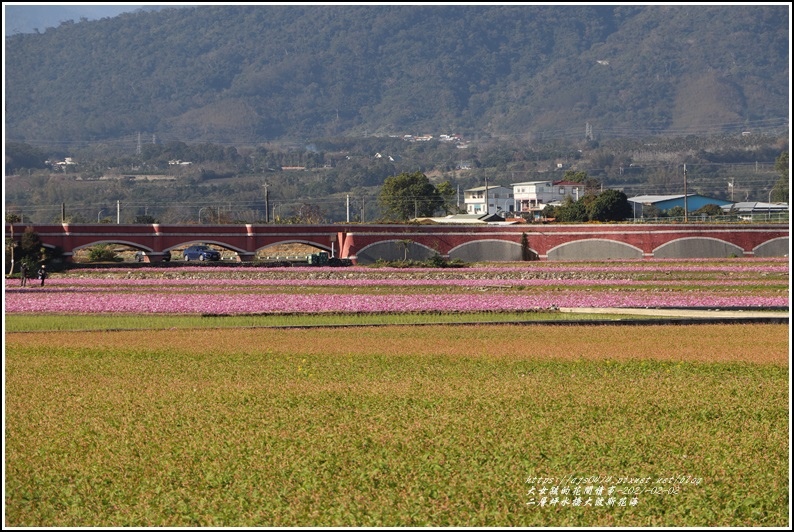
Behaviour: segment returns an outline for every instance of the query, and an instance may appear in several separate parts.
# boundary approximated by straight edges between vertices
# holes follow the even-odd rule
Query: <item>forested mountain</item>
[[[167,141],[254,145],[268,140],[440,133],[527,139],[584,138],[588,122],[594,137],[706,134],[749,131],[778,134],[789,129],[789,5],[664,6],[510,5],[439,6],[375,5],[196,6],[130,13],[100,20],[65,23],[40,33],[7,35],[5,42],[5,140],[42,146],[81,142],[101,143],[139,134]]]

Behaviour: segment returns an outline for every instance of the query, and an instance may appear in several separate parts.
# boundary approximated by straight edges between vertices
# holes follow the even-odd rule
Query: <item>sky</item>
[[[54,2],[46,4],[27,2],[3,2],[4,35],[11,35],[19,33],[29,33],[44,32],[46,28],[59,26],[62,22],[70,20],[77,22],[83,18],[94,20],[109,17],[113,17],[125,12],[129,12],[144,8],[154,8],[169,5],[169,3],[148,4],[144,3],[126,3],[122,2],[103,4],[84,4],[64,2]]]

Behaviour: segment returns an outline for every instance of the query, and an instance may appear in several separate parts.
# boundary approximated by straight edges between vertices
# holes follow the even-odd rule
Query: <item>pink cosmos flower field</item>
[[[789,306],[788,260],[767,259],[753,262],[746,259],[732,263],[664,262],[612,263],[596,266],[534,264],[530,267],[507,267],[444,269],[348,268],[310,268],[202,267],[78,270],[52,275],[41,288],[34,279],[28,287],[20,287],[17,279],[5,280],[5,313],[153,313],[198,314],[450,312],[523,311],[564,307],[628,308],[632,307],[723,308],[777,308]]]

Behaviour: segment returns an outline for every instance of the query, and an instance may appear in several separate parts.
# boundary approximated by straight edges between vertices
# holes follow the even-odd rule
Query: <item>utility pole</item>
[[[484,194],[485,202],[485,209],[486,215],[490,215],[488,200],[488,183],[487,176],[485,176],[485,190]]]
[[[268,184],[266,183],[262,186],[264,186],[265,192],[265,224],[269,223],[269,199]]]
[[[10,253],[10,268],[8,274],[9,275],[13,274],[14,268],[14,225],[12,222],[10,225],[11,240]]]
[[[684,222],[686,223],[688,220],[688,212],[687,189],[687,173],[686,164],[683,165],[684,189]]]
[[[346,196],[346,222],[350,224],[350,198],[348,193]]]
[[[771,221],[771,196],[773,189],[774,188],[770,188],[768,196],[768,202],[767,204],[768,208],[768,212],[767,221]]]

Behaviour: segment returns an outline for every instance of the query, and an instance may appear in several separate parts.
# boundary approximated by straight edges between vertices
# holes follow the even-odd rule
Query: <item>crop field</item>
[[[789,326],[777,323],[591,325],[597,314],[562,314],[562,307],[620,307],[621,313],[610,318],[630,320],[637,308],[771,309],[787,317],[789,304],[788,260],[737,259],[721,261],[668,261],[510,265],[453,269],[184,267],[70,271],[50,276],[44,286],[20,287],[18,278],[5,281],[5,525],[18,527],[133,526],[492,526],[784,526],[790,525]]]

